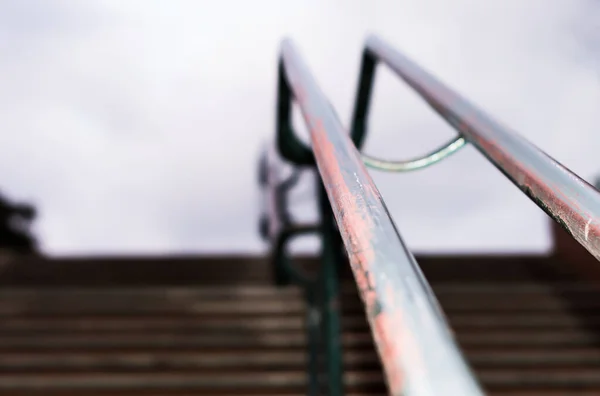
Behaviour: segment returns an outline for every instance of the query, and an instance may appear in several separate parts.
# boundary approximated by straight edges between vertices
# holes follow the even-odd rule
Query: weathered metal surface
[[[375,36],[370,36],[366,42],[366,52],[370,58],[378,59],[387,65],[426,100],[431,107],[447,121],[468,141],[478,148],[488,159],[541,208],[553,218],[595,257],[600,260],[600,194],[596,189],[515,132],[503,126],[467,101],[391,46]]]
[[[384,368],[390,393],[394,395],[483,395],[482,391],[463,358],[439,308],[438,304],[413,257],[401,239],[380,195],[361,160],[360,155],[328,102],[316,83],[291,41],[284,40],[281,52],[283,71],[310,131],[314,156],[345,246]]]

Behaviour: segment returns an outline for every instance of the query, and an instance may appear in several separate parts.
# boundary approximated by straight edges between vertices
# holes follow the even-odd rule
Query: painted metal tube
[[[313,151],[322,180],[345,246],[384,369],[390,394],[398,396],[460,395],[465,396],[484,395],[461,353],[432,292],[415,260],[400,237],[379,192],[366,169],[356,148],[292,42],[284,39],[281,49],[281,60],[285,76],[310,131]]]
[[[378,37],[372,36],[366,40],[365,57],[372,61],[380,61],[389,67],[410,86],[439,114],[459,132],[467,141],[471,143],[517,186],[541,208],[556,221],[595,257],[600,260],[600,193],[585,181],[521,136],[493,119]]]

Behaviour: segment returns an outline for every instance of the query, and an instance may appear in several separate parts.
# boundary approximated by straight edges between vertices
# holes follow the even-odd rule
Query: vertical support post
[[[276,124],[277,136],[277,149],[283,158],[299,166],[314,166],[315,164],[313,152],[310,147],[306,145],[298,138],[294,132],[292,124],[292,103],[293,95],[286,77],[283,63],[279,62],[278,81]]]
[[[316,288],[309,288],[305,290],[305,298],[308,304],[306,321],[307,329],[308,351],[307,367],[308,379],[308,383],[307,396],[320,396],[320,368],[319,363],[320,341],[320,331],[322,311],[318,299]]]
[[[377,62],[376,58],[366,49],[363,53],[360,71],[355,104],[352,117],[350,131],[352,139],[358,149],[362,147],[367,131],[367,123],[374,81]]]
[[[280,287],[287,286],[291,284],[291,280],[288,271],[284,268],[290,264],[286,262],[288,257],[284,254],[280,255],[276,255],[273,261],[274,265],[274,279],[275,285]]]
[[[327,390],[329,396],[341,396],[343,392],[343,375],[342,358],[339,293],[339,268],[341,260],[341,241],[324,187],[319,183],[319,198],[321,217],[323,227],[322,244],[322,271],[320,280],[323,293],[323,319],[326,366]]]
[[[308,387],[309,393],[322,392],[331,396],[341,396],[343,392],[343,381],[342,358],[340,336],[339,292],[338,277],[339,268],[342,258],[342,245],[341,238],[336,227],[331,207],[323,186],[319,181],[318,190],[320,211],[322,223],[322,248],[321,257],[322,263],[316,283],[306,286],[306,297],[313,315],[318,312],[319,320],[315,325],[311,322],[314,318],[309,311],[307,330],[309,339],[309,357],[308,366],[309,370]],[[312,148],[304,144],[293,131],[292,122],[292,99],[298,99],[291,88],[282,58],[279,65],[277,116],[276,120],[277,130],[277,148],[282,157],[293,164],[300,166],[316,166]],[[322,371],[319,359],[322,347],[325,353],[326,384],[320,380]]]

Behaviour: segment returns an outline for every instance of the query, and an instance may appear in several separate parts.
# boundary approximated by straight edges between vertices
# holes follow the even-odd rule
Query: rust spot
[[[483,150],[484,154],[494,161],[505,174],[510,176],[523,191],[539,206],[596,257],[600,260],[600,223],[594,219],[592,214],[580,207],[577,195],[571,196],[563,191],[559,185],[548,183],[542,179],[531,169],[516,158],[511,156],[499,147],[497,141],[482,136],[482,132],[489,136],[500,135],[485,122],[481,118],[481,114],[474,110],[467,110],[467,115],[456,117],[459,123],[458,129]],[[417,89],[436,111],[448,120],[450,109],[458,109],[454,104],[458,98],[448,88],[425,81],[423,84],[412,77],[404,76],[407,81]],[[564,173],[576,183],[585,184],[567,169],[544,153],[539,151],[557,166],[558,170]]]
[[[397,333],[392,329],[400,329],[400,325],[399,321],[400,317],[399,312],[392,316],[388,315],[384,310],[372,319],[372,323],[373,333],[386,376],[388,386],[392,394],[402,394],[403,381],[401,368],[397,364],[400,352],[398,343],[396,340]]]
[[[388,312],[379,304],[375,288],[376,279],[371,268],[375,259],[375,252],[372,239],[373,220],[368,212],[367,203],[353,194],[345,179],[337,159],[334,146],[329,140],[320,120],[316,120],[311,131],[315,155],[319,158],[319,167],[333,202],[333,207],[339,226],[340,231],[345,242],[354,275],[369,317],[372,324],[373,333],[381,360],[385,371],[389,388],[392,394],[401,394],[403,385],[401,361],[398,357],[400,352],[397,332],[401,329],[401,317],[398,311]],[[378,199],[379,195],[371,183],[365,183],[362,187],[366,194]]]
[[[351,192],[344,178],[337,161],[333,146],[327,137],[320,120],[316,120],[311,131],[315,154],[320,158],[320,166],[324,181],[332,193],[334,210],[344,239],[349,242],[349,253],[353,262],[366,272],[370,263],[376,256],[371,241],[372,221],[368,215],[364,202],[361,206]]]
[[[491,158],[502,168],[504,172],[514,178],[518,186],[539,206],[596,257],[600,256],[599,248],[600,238],[599,224],[593,221],[588,225],[589,219],[594,217],[581,208],[576,198],[568,195],[557,185],[547,184],[534,173],[531,169],[516,158],[511,157],[498,147],[495,142],[478,137],[476,141],[487,154]],[[468,121],[475,127],[470,127],[472,135],[479,136],[471,129],[476,128],[482,130],[486,127],[474,119]],[[570,172],[560,165],[558,171]],[[587,233],[584,231],[587,224]]]

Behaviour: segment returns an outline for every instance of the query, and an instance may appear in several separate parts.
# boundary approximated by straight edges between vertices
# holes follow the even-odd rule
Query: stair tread
[[[216,315],[256,315],[260,314],[301,315],[305,310],[305,304],[300,295],[288,295],[288,298],[279,298],[275,295],[252,297],[242,295],[226,298],[218,296],[211,298],[191,293],[175,293],[171,295],[166,292],[156,295],[115,295],[97,292],[87,297],[71,296],[67,293],[59,297],[33,294],[24,296],[7,294],[0,298],[0,315],[5,317],[46,315],[75,316],[84,314],[121,315]],[[571,310],[589,311],[588,314],[600,315],[600,298],[591,298],[586,295],[566,297],[558,295],[540,295],[525,297],[498,295],[484,296],[478,295],[450,295],[440,298],[441,305],[449,315],[464,312],[497,312],[495,311],[553,313]],[[342,296],[341,305],[344,312],[362,313],[364,309],[357,295]]]
[[[253,329],[266,331],[281,330],[302,330],[305,325],[305,315],[301,314],[294,316],[282,316],[259,314],[248,317],[235,315],[226,317],[199,317],[183,315],[162,317],[150,314],[140,315],[101,316],[88,314],[83,316],[54,316],[50,317],[30,316],[5,317],[0,322],[0,334],[13,332],[59,332],[63,331],[74,332],[133,332],[142,330],[149,333],[178,329],[194,331],[204,329]],[[571,313],[560,312],[556,313],[514,313],[510,314],[458,313],[446,315],[454,328],[475,329],[534,329],[551,327],[556,329],[567,328],[579,328],[591,326],[600,327],[600,315],[594,315],[583,319]],[[342,322],[343,328],[366,328],[367,324],[364,313],[343,315]]]
[[[266,351],[258,349],[253,352],[242,354],[236,351],[203,352],[185,351],[169,351],[160,353],[144,351],[130,352],[117,351],[103,352],[94,351],[80,352],[57,351],[53,352],[26,352],[0,353],[0,372],[30,371],[34,372],[65,371],[132,371],[155,370],[159,371],[172,370],[219,370],[268,368],[273,371],[293,368],[302,370],[305,366],[307,358],[304,350],[294,350]],[[475,368],[520,368],[531,369],[534,364],[536,368],[556,367],[561,368],[600,367],[600,349],[579,349],[561,350],[518,350],[512,351],[500,350],[482,351],[467,353],[466,357]],[[347,350],[343,356],[346,368],[378,366],[379,360],[374,350],[359,351]]]
[[[188,373],[166,372],[132,373],[59,373],[46,374],[14,373],[8,374],[0,373],[0,390],[35,388],[93,388],[97,389],[110,388],[122,389],[131,388],[141,389],[156,387],[195,388],[213,387],[221,388],[266,387],[302,387],[305,383],[305,374],[303,369],[289,371],[249,370],[222,373],[216,372],[204,373],[195,371]],[[484,386],[492,387],[499,386],[507,387],[535,385],[548,387],[569,385],[575,382],[589,386],[600,386],[600,368],[555,369],[549,368],[542,369],[536,368],[527,370],[520,369],[484,369],[476,371]],[[381,384],[383,380],[382,372],[375,371],[346,371],[344,375],[345,384],[349,387],[371,384]]]
[[[135,388],[139,389],[157,387],[195,388],[210,387],[232,388],[255,387],[295,387],[302,388],[305,384],[305,372],[301,369],[286,372],[260,371],[251,371],[247,370],[234,373],[213,373],[203,374],[198,372],[188,373],[85,373],[65,374],[61,373],[45,374],[12,374],[8,375],[0,373],[0,390],[6,390],[17,387],[22,388],[37,388],[44,387],[48,389],[52,387],[85,388],[92,387],[96,389],[109,388]],[[345,372],[345,380],[348,385],[364,382],[382,381],[382,374],[376,371],[371,372]]]

